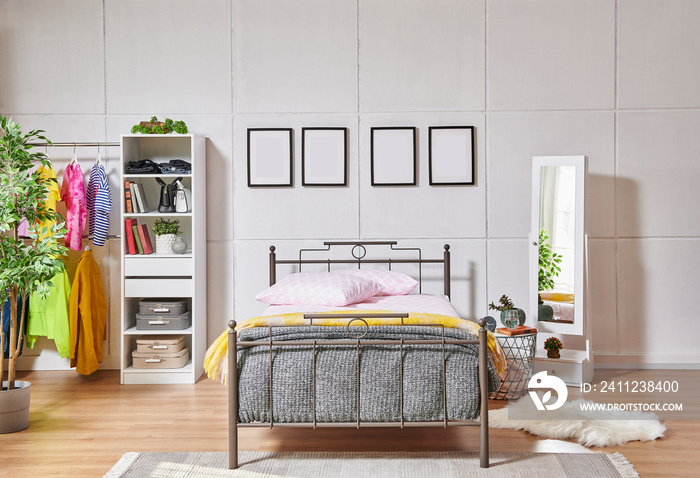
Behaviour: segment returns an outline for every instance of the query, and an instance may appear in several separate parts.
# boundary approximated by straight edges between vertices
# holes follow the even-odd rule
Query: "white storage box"
[[[185,348],[180,351],[175,353],[163,353],[161,354],[152,352],[146,353],[140,353],[136,351],[132,352],[133,369],[175,369],[184,367],[187,363],[189,359],[189,348]]]
[[[148,336],[141,336],[136,340],[137,346],[136,352],[141,353],[174,353],[179,352],[186,347],[185,335],[168,336],[158,335],[152,335]]]

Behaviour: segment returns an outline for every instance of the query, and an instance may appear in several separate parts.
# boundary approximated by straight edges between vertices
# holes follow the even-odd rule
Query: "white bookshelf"
[[[204,136],[191,134],[183,135],[176,134],[154,135],[131,134],[121,136],[120,221],[122,243],[121,266],[121,326],[120,379],[122,384],[194,384],[204,372],[203,365],[206,348],[206,167],[206,140]],[[183,239],[188,243],[188,250],[183,254],[128,254],[127,237],[124,224],[125,219],[132,218],[147,226],[154,249],[156,240],[152,232],[153,222],[160,217],[179,220]],[[133,369],[131,352],[136,349],[136,339],[142,335],[185,335],[191,358],[184,367],[176,369]],[[140,300],[150,298],[186,298],[192,313],[192,325],[184,330],[136,330],[136,317]],[[186,213],[161,213],[157,211],[161,187],[156,181],[157,176],[167,183],[180,176],[184,186],[191,189],[191,211]],[[191,165],[191,174],[125,174],[127,162],[145,159],[160,163],[175,159],[187,160]],[[138,182],[150,210],[146,212],[127,213],[124,199],[125,181]]]

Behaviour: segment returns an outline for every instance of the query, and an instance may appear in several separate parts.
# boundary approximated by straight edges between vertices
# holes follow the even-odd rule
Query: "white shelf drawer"
[[[193,276],[193,257],[126,257],[124,261],[125,265],[124,275],[127,277],[140,276]]]
[[[582,383],[583,373],[583,364],[574,362],[557,361],[555,360],[536,360],[535,365],[535,373],[546,371],[548,375],[553,375],[563,380],[568,385],[578,385]]]
[[[194,289],[193,279],[171,279],[125,279],[124,283],[125,297],[192,297]]]

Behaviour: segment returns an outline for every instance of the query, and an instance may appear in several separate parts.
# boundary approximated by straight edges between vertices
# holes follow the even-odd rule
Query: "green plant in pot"
[[[153,229],[152,227],[153,232],[156,237],[156,247],[155,254],[170,254],[172,251],[172,245],[177,235],[181,234],[181,228],[180,230],[179,220],[175,219],[171,220],[162,218],[159,218],[154,221]]]
[[[500,317],[502,323],[506,326],[508,326],[505,321],[505,311],[513,309],[517,311],[519,320],[519,325],[524,325],[526,318],[526,314],[524,310],[519,308],[515,307],[513,302],[508,296],[503,294],[499,300],[498,304],[491,302],[488,306],[490,310],[497,310],[501,312]]]
[[[555,284],[554,280],[556,279],[561,271],[560,264],[562,260],[562,256],[552,251],[552,248],[549,242],[549,238],[545,229],[539,230],[539,262],[538,285],[538,291],[542,292],[553,289]],[[538,321],[550,321],[553,317],[553,310],[551,306],[544,304],[540,294],[538,292]]]
[[[0,325],[9,322],[8,336],[5,335],[5,327],[0,327],[0,379],[4,377],[5,342],[8,341],[8,359],[7,380],[3,382],[0,399],[0,434],[22,430],[28,427],[29,393],[30,384],[16,379],[16,364],[21,351],[27,314],[27,307],[18,307],[18,300],[26,305],[27,300],[33,293],[45,298],[52,286],[50,281],[56,274],[64,269],[64,264],[59,257],[66,254],[66,248],[57,241],[65,236],[64,222],[57,222],[52,225],[50,231],[45,227],[39,230],[38,222],[53,221],[61,217],[45,205],[49,182],[56,179],[48,179],[36,171],[36,166],[49,166],[47,155],[40,152],[34,152],[29,143],[40,141],[50,143],[42,134],[43,130],[34,130],[22,135],[20,125],[5,116],[0,116],[0,301],[3,305],[9,301],[9,317],[5,317],[5,306],[0,313]],[[20,239],[18,232],[19,226],[23,218],[27,219],[29,239]]]

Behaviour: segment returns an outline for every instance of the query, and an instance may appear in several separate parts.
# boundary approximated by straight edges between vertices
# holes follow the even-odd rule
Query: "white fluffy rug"
[[[534,407],[529,398],[525,396],[507,407],[489,412],[489,426],[493,428],[509,428],[527,431],[532,434],[553,439],[573,439],[585,446],[610,446],[619,445],[632,441],[651,441],[663,436],[666,428],[652,413],[637,411],[618,411],[590,412],[582,411],[581,403],[594,403],[580,399],[567,402],[559,409],[546,411],[537,416],[531,411]],[[548,419],[524,419],[530,417],[544,417]],[[511,415],[520,419],[509,419],[509,408]]]

